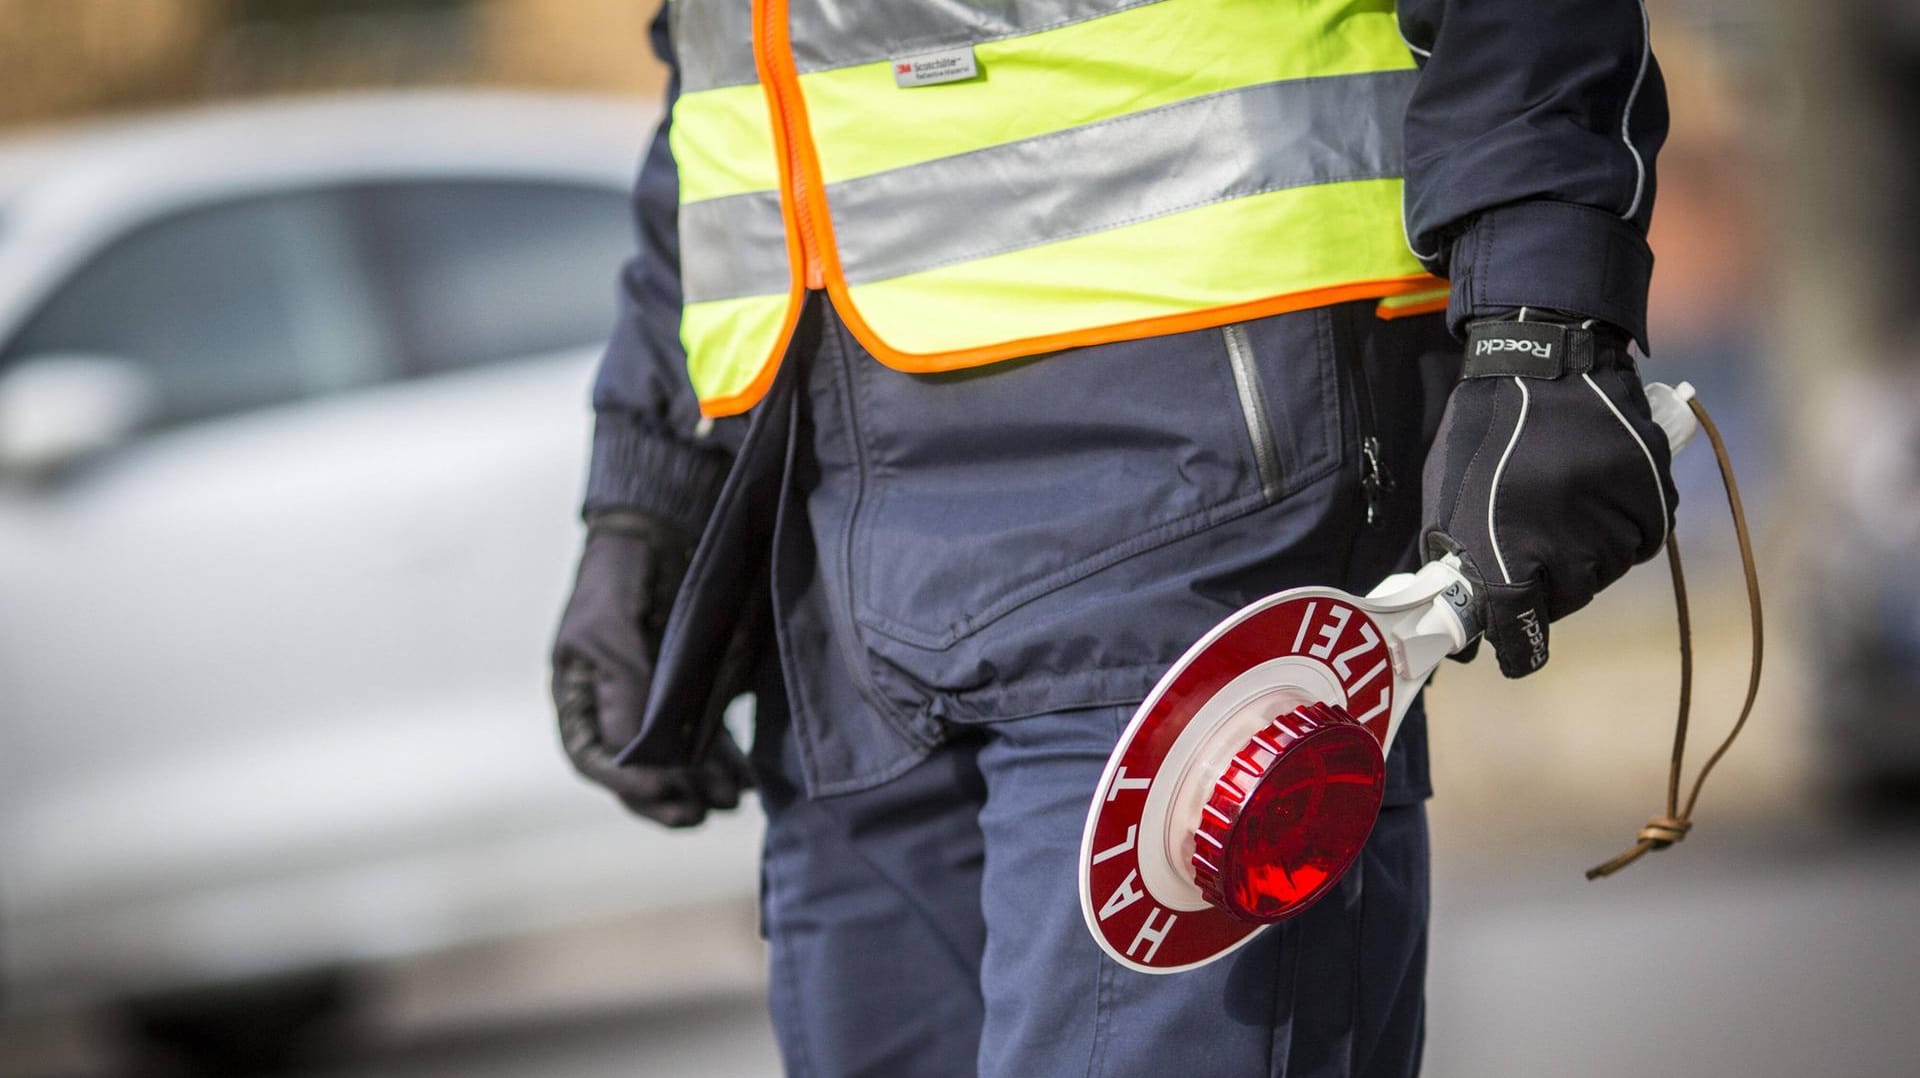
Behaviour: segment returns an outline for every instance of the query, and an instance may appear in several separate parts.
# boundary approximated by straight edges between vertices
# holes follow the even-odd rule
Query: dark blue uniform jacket
[[[1388,367],[1425,347],[1416,328],[1391,329],[1322,310],[1250,327],[1275,368],[1265,373],[1290,470],[1278,504],[1223,487],[1213,492],[1208,428],[1233,398],[1167,411],[1167,402],[1195,396],[1194,373],[1153,357],[1100,367],[1141,384],[1105,385],[1110,406],[1132,400],[1141,413],[1065,430],[1057,413],[1021,410],[1083,375],[1065,364],[1046,375],[1054,385],[1013,386],[1023,378],[923,379],[850,367],[851,397],[868,405],[854,456],[896,482],[898,493],[845,507],[857,554],[834,580],[844,625],[823,612],[819,630],[861,639],[861,692],[889,722],[824,747],[813,792],[857,788],[894,770],[946,724],[1137,700],[1184,644],[1241,601],[1309,581],[1364,588],[1405,554],[1355,557],[1357,534],[1331,527],[1347,511],[1331,478],[1357,455],[1344,450],[1360,417],[1348,374],[1315,370],[1301,356]],[[1622,0],[1400,0],[1400,29],[1421,68],[1405,124],[1407,241],[1430,270],[1452,281],[1447,327],[1528,305],[1601,319],[1626,329],[1646,348],[1645,313],[1652,258],[1644,238],[1653,202],[1655,157],[1667,129],[1666,99],[1641,3]],[[593,390],[596,424],[585,508],[632,507],[699,530],[720,509],[669,629],[650,713],[670,715],[697,707],[700,677],[762,569],[793,432],[776,412],[820,394],[784,373],[769,400],[747,415],[702,424],[679,340],[677,178],[663,121],[642,164],[634,202],[640,249],[623,274],[623,307]],[[1328,563],[1239,581],[1265,564],[1256,552],[1206,578],[1181,576],[1181,540],[1230,518],[1288,532],[1295,549],[1326,548]],[[1156,453],[1185,472],[1161,515],[1143,523],[1073,498]],[[926,518],[989,482],[1026,483],[1064,524],[1052,534],[1023,517],[996,528]],[[1055,437],[1057,453],[994,478],[936,447],[959,444],[971,460],[994,460],[996,431],[1008,431],[1006,450]],[[1424,729],[1408,729],[1390,785],[1394,800],[1425,794]],[[1103,348],[1180,351],[1200,338],[1183,336]],[[1417,487],[1419,444],[1407,444],[1399,474]],[[673,65],[664,12],[652,28],[655,51]],[[1239,540],[1222,531],[1207,558],[1230,550]],[[1438,417],[1407,414],[1411,437]],[[1155,423],[1183,437],[1157,439]]]

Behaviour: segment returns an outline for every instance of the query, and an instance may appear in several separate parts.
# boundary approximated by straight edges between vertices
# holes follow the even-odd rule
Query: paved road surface
[[[1439,1078],[1623,1076],[1909,1078],[1920,1072],[1920,841],[1912,835],[1864,842],[1838,850],[1801,850],[1769,855],[1756,845],[1734,858],[1701,849],[1675,850],[1605,882],[1587,883],[1573,870],[1545,879],[1510,881],[1447,874],[1440,880],[1430,993],[1429,1076]]]
[[[1691,844],[1603,883],[1586,883],[1577,871],[1605,847],[1561,848],[1553,840],[1498,849],[1443,825],[1430,982],[1429,1078],[1566,1078],[1685,1075],[1689,1078],[1912,1078],[1920,1068],[1920,829],[1838,837],[1812,826],[1791,837],[1755,832],[1697,834]],[[546,945],[506,963],[469,956],[407,971],[389,983],[379,1036],[300,1072],[300,1078],[670,1078],[761,1078],[779,1073],[757,990],[758,955],[747,910],[734,910],[706,931],[689,926]],[[28,1065],[17,1044],[0,1053],[0,1073],[15,1078],[122,1073],[114,1064],[49,1069]],[[540,998],[532,1009],[511,997],[531,987]],[[621,979],[645,959],[656,973]]]
[[[1583,850],[1561,856],[1528,849],[1521,869],[1504,873],[1444,867],[1438,883],[1427,1076],[1438,1078],[1622,1076],[1912,1078],[1920,1065],[1920,834],[1901,834],[1779,851],[1752,835],[1736,846],[1677,851],[1605,883],[1589,884],[1575,870]],[[492,1033],[412,1048],[392,1057],[313,1072],[313,1078],[461,1076],[770,1076],[778,1073],[757,1000],[746,998]]]

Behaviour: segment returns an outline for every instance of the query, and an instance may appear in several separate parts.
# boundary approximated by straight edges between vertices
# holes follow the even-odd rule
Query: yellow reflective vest
[[[1401,122],[1415,72],[1390,0],[674,0],[670,16],[681,81],[669,137],[679,173],[682,328],[691,379],[708,415],[747,411],[770,385],[808,289],[824,289],[858,340],[884,363],[908,372],[945,371],[1076,346],[1196,329],[1351,299],[1382,297],[1386,316],[1443,306],[1444,283],[1425,274],[1405,244],[1401,221]]]

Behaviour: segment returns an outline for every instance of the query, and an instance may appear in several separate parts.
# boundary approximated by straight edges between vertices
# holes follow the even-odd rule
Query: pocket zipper
[[[1353,375],[1355,410],[1360,436],[1360,481],[1367,527],[1379,527],[1383,517],[1386,497],[1396,488],[1396,482],[1386,466],[1381,443],[1377,433],[1377,416],[1370,384],[1362,354],[1355,348],[1349,365]]]
[[[1264,501],[1276,501],[1282,490],[1282,472],[1278,449],[1269,419],[1259,375],[1248,336],[1244,324],[1231,324],[1223,327],[1223,336],[1245,424],[1254,448],[1255,461]]]
[[[1382,460],[1380,442],[1376,436],[1369,434],[1363,437],[1361,445],[1362,453],[1361,485],[1365,504],[1365,522],[1370,528],[1379,526],[1385,496],[1395,488],[1395,482]]]

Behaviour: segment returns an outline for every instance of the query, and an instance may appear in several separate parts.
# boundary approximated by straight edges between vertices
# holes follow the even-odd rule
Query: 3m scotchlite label
[[[892,60],[892,67],[896,85],[903,88],[922,87],[971,79],[978,75],[978,66],[971,45]]]
[[[1156,0],[916,0],[797,0],[791,5],[793,49],[797,69],[803,74],[864,64],[893,57],[912,57],[935,51],[957,40],[979,43],[1009,39],[1101,18],[1115,13],[1162,2]]]
[[[979,45],[1061,28],[1165,0],[1024,0],[981,3],[976,0],[807,0],[789,5],[794,66],[802,75],[886,61],[891,56],[914,57],[959,38]],[[674,0],[671,16],[684,93],[755,82],[759,79],[751,50],[752,0]]]

